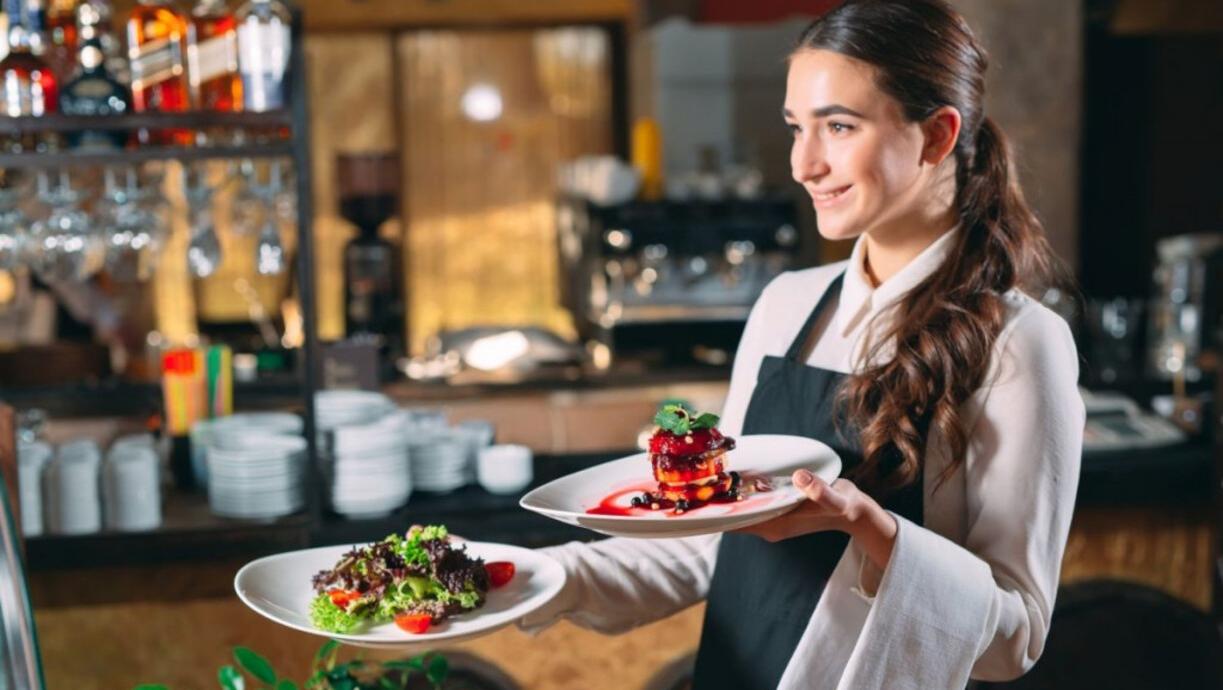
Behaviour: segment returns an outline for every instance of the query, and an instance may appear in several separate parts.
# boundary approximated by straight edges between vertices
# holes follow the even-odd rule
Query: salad
[[[367,626],[393,621],[402,629],[411,633],[425,633],[430,626],[456,614],[477,609],[484,604],[489,590],[507,583],[514,576],[514,564],[508,561],[485,563],[482,559],[469,557],[464,546],[456,546],[443,525],[412,526],[403,536],[393,534],[378,542],[346,552],[334,567],[315,574],[312,581],[316,596],[311,602],[309,612],[312,623],[322,630],[335,633],[351,633]]]

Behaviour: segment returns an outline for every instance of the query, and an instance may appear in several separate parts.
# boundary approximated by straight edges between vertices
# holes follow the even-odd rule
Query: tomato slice
[[[361,596],[359,592],[355,590],[346,590],[338,589],[336,590],[331,590],[328,594],[333,604],[339,608],[346,609],[347,605]]]
[[[407,632],[415,634],[420,634],[425,632],[430,626],[432,622],[432,617],[426,613],[404,613],[395,616],[394,621],[398,627]]]
[[[514,564],[508,561],[486,563],[485,568],[490,580],[491,586],[495,588],[500,587],[508,583],[514,576],[516,570]]]

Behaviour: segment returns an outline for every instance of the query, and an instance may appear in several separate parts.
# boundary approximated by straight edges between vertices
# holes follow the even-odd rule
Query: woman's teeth
[[[846,186],[828,193],[816,193],[813,197],[817,200],[824,201],[836,198],[848,190],[851,186]]]

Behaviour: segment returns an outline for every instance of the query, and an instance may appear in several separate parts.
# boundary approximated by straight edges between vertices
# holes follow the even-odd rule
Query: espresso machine
[[[1158,262],[1154,272],[1153,293],[1149,308],[1148,349],[1148,364],[1152,375],[1163,380],[1183,379],[1192,383],[1201,380],[1211,365],[1205,354],[1211,352],[1223,328],[1223,232],[1171,236],[1156,243]]]
[[[795,265],[800,247],[796,208],[790,197],[766,196],[757,199],[632,201],[607,207],[579,197],[563,197],[558,201],[557,214],[562,304],[572,313],[578,333],[588,345],[603,345],[614,358],[636,355],[660,357],[667,362],[723,364],[731,359],[752,305],[770,279]]]

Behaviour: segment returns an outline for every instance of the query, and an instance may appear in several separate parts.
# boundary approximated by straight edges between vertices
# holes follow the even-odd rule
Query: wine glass
[[[11,271],[18,267],[22,261],[27,242],[28,220],[18,206],[21,194],[18,189],[10,187],[0,188],[0,271]]]
[[[153,190],[140,187],[135,169],[129,167],[122,171],[123,180],[119,180],[119,171],[109,168],[105,171],[103,199],[99,204],[99,215],[103,220],[106,252],[105,265],[110,275],[119,281],[145,281],[152,275],[154,256],[162,243]]]
[[[193,171],[184,166],[184,190],[188,205],[188,217],[191,230],[191,236],[187,252],[188,267],[192,275],[197,278],[205,278],[213,274],[220,265],[223,258],[222,250],[212,214],[212,200],[214,189],[208,184],[202,171]]]
[[[78,207],[84,194],[72,188],[67,172],[61,170],[53,177],[50,173],[40,172],[37,179],[38,199],[49,211],[46,218],[35,221],[31,226],[30,236],[33,268],[47,281],[82,281],[100,267],[99,243],[91,230],[90,218]]]
[[[258,197],[262,199],[262,206],[266,209],[270,208],[272,212],[265,212],[263,228],[258,239],[256,250],[256,269],[260,275],[278,275],[285,270],[285,254],[280,235],[279,223],[284,215],[284,194],[281,162],[275,161],[270,164],[270,177],[269,184],[265,186],[254,185],[250,187]]]
[[[258,173],[255,162],[250,159],[243,159],[238,163],[234,178],[240,181],[240,185],[231,202],[231,228],[236,235],[246,235],[262,225],[267,212],[266,200],[259,190]]]

